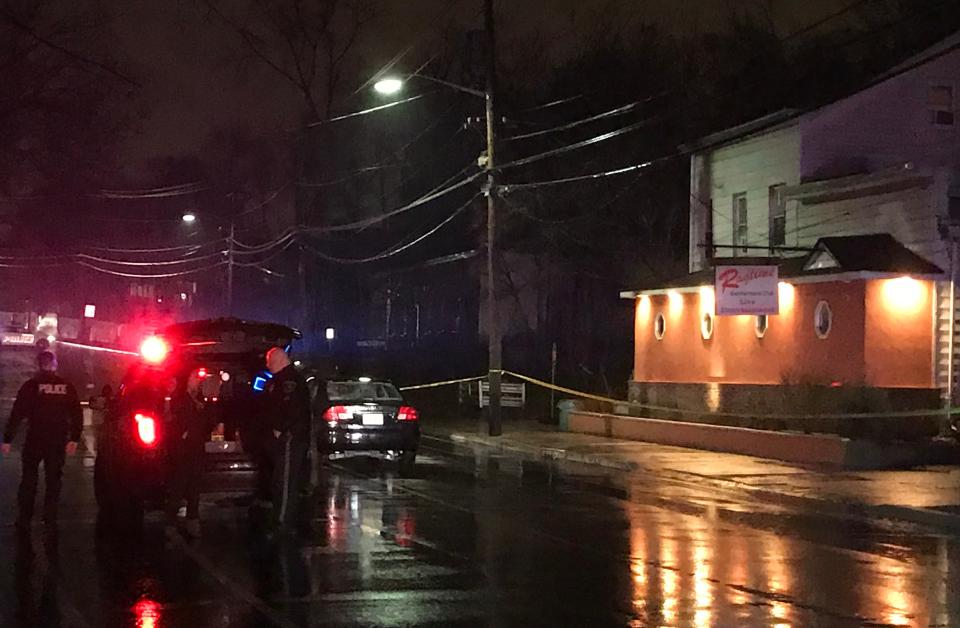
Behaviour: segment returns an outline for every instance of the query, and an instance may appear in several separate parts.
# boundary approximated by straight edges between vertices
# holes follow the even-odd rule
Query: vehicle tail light
[[[156,428],[156,421],[154,417],[145,413],[136,413],[135,418],[137,425],[138,435],[142,444],[148,447],[153,446],[156,442],[157,437]]]
[[[140,344],[140,354],[144,361],[153,364],[159,364],[165,360],[169,351],[169,346],[165,340],[158,336],[149,336]]]
[[[200,379],[204,379],[208,376],[208,372],[206,368],[200,367],[197,371],[197,375]]]
[[[397,416],[397,421],[418,421],[419,417],[417,410],[415,408],[408,406],[404,406],[399,409]]]
[[[352,417],[345,406],[338,405],[329,407],[324,413],[323,418],[327,423],[335,423],[339,421],[349,421]]]

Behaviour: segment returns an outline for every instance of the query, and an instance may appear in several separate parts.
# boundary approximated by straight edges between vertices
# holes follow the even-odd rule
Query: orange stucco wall
[[[712,306],[712,294],[688,293],[652,296],[636,301],[634,380],[650,382],[763,384],[798,383],[829,383],[860,384],[882,387],[932,387],[932,284],[918,281],[920,288],[910,294],[920,302],[892,312],[880,281],[855,281],[796,285],[781,292],[781,314],[769,317],[769,326],[764,338],[756,338],[754,316],[715,317],[713,337],[704,341],[700,331],[701,313]],[[833,314],[833,326],[827,338],[821,340],[814,331],[814,311],[821,300],[828,302]],[[655,339],[653,322],[661,311],[667,324],[663,340]]]
[[[932,357],[934,338],[934,291],[930,282],[918,282],[904,285],[897,280],[869,281],[866,288],[865,360],[867,380],[888,387],[930,388],[935,386]]]

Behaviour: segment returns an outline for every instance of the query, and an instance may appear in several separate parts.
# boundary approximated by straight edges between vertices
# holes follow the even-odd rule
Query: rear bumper
[[[111,467],[115,476],[109,478],[110,483],[118,489],[141,499],[159,499],[166,495],[174,469],[171,468],[172,460],[165,450],[125,452],[116,465]],[[201,487],[201,492],[232,493],[252,492],[256,486],[259,466],[254,458],[247,454],[237,453],[206,453],[203,458],[201,475],[197,479]]]
[[[348,429],[340,427],[322,429],[319,437],[318,447],[320,451],[327,453],[354,451],[410,451],[418,449],[420,437],[419,423],[412,422],[404,424],[393,425],[385,427]]]

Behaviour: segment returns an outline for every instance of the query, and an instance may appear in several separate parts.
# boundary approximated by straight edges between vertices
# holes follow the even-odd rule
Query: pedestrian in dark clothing
[[[310,399],[307,383],[291,362],[285,351],[276,346],[266,354],[267,369],[274,375],[268,386],[267,403],[275,440],[275,460],[273,476],[273,493],[274,523],[282,530],[290,530],[295,524],[310,442],[310,424],[311,420]]]
[[[177,534],[177,516],[182,503],[186,501],[186,515],[185,530],[188,536],[195,538],[200,536],[199,502],[200,492],[200,481],[203,471],[205,445],[215,422],[215,417],[203,394],[203,379],[199,371],[195,370],[189,374],[185,387],[175,392],[171,401],[171,420],[170,431],[174,438],[168,454],[170,458],[170,475],[168,484],[167,517],[166,535],[171,538]]]
[[[49,525],[55,525],[60,492],[65,454],[73,455],[76,451],[83,427],[83,414],[75,387],[56,374],[57,360],[53,353],[44,350],[38,357],[39,372],[20,388],[3,435],[2,454],[10,454],[12,443],[21,422],[27,421],[27,434],[22,453],[22,476],[18,494],[19,515],[16,524],[22,529],[28,527],[32,520],[39,475],[39,465],[43,461],[45,477],[44,520]]]

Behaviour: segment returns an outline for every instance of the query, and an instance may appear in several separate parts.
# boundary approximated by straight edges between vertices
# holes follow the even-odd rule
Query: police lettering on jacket
[[[29,380],[20,388],[3,435],[3,442],[11,443],[21,423],[27,421],[27,443],[56,445],[70,441],[75,442],[79,441],[83,423],[82,411],[76,390],[70,383],[53,373],[44,372],[37,375]]]

